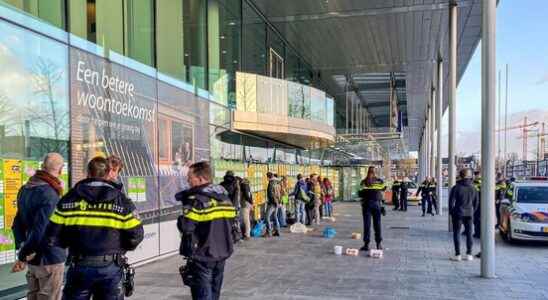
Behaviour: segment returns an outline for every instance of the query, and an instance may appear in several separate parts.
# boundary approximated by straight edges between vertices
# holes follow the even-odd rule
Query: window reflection
[[[67,160],[69,127],[68,101],[67,52],[66,46],[4,22],[0,21],[0,274],[8,274],[15,257],[13,237],[10,229],[16,212],[17,191],[40,166],[40,161],[47,152],[60,152]],[[0,280],[0,291],[24,284],[24,272],[9,275],[9,280]],[[66,184],[68,180],[66,168],[61,178]]]

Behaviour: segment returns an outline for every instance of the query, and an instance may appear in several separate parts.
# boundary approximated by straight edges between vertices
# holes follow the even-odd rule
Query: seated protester
[[[219,299],[223,278],[225,262],[233,253],[233,237],[232,230],[233,221],[236,216],[236,211],[231,202],[225,189],[219,185],[212,184],[212,171],[210,165],[206,162],[199,162],[190,166],[188,180],[191,188],[176,194],[175,198],[183,204],[183,214],[177,219],[177,226],[182,235],[180,250],[180,254],[188,259],[187,267],[192,277],[192,282],[184,283],[190,286],[193,299]]]

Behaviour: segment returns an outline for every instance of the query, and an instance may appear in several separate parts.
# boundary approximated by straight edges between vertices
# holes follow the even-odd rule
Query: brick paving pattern
[[[363,242],[351,239],[351,232],[362,232],[361,210],[358,203],[339,203],[334,206],[337,219],[335,223],[325,221],[312,232],[307,234],[290,234],[286,229],[281,238],[253,239],[238,245],[234,255],[227,263],[223,288],[222,299],[473,299],[548,299],[548,245],[533,243],[506,244],[497,236],[497,279],[483,279],[479,277],[480,263],[478,259],[471,262],[451,262],[448,258],[453,253],[452,236],[447,230],[447,216],[421,217],[418,208],[412,205],[407,213],[388,210],[388,215],[383,218],[384,258],[376,259],[364,257],[334,256],[333,245],[356,248],[360,248]],[[136,295],[131,299],[190,299],[189,288],[183,287],[178,273],[179,257],[175,256],[138,268],[136,279]],[[338,231],[334,239],[321,238],[321,232],[326,225],[331,225]],[[479,241],[475,239],[474,254],[479,250]]]

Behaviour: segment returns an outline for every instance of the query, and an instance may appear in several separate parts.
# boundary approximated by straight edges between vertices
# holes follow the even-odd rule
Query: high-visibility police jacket
[[[399,193],[400,192],[401,184],[399,181],[394,181],[392,185],[392,192],[397,193]]]
[[[361,185],[361,190],[359,191],[359,195],[361,199],[363,205],[374,206],[380,206],[384,197],[383,198],[383,193],[386,189],[386,186],[382,179],[374,178],[370,183],[366,179],[362,180]]]
[[[178,218],[177,223],[178,228],[182,235],[180,250],[180,254],[184,256],[198,261],[211,262],[224,260],[231,256],[233,249],[233,223],[236,216],[236,211],[225,189],[221,185],[208,184],[197,187],[178,193],[175,198],[183,203],[183,214]]]
[[[481,187],[482,183],[481,178],[476,178],[478,179],[474,179],[473,184],[477,191],[480,192],[481,192]]]
[[[426,188],[427,193],[433,197],[435,198],[437,195],[436,186],[436,182],[429,182]]]
[[[429,197],[435,197],[436,191],[436,183],[434,182],[423,181],[423,182],[419,187],[417,191],[417,195],[418,194],[420,193],[422,198],[426,199]]]
[[[56,209],[50,218],[50,224],[48,228],[48,239],[50,243],[69,249],[69,256],[97,256],[123,253],[135,249],[143,239],[143,227],[135,210],[135,205],[122,192],[119,185],[102,179],[88,178],[77,183],[59,202]]]
[[[512,199],[513,197],[514,188],[514,184],[511,182],[507,185],[506,194],[507,195],[505,195],[507,199]]]
[[[504,180],[501,180],[496,182],[495,193],[495,199],[497,203],[504,199],[507,189],[506,184]]]

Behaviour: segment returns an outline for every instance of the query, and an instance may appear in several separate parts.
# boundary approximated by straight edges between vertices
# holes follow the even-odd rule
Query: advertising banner
[[[126,193],[134,202],[145,226],[146,245],[141,247],[131,257],[137,262],[167,252],[177,250],[178,239],[176,234],[165,235],[170,241],[160,242],[160,222],[168,222],[177,232],[173,222],[181,213],[180,205],[174,197],[177,192],[189,188],[187,178],[189,166],[196,161],[209,160],[209,105],[207,101],[200,100],[197,96],[174,85],[160,81],[156,78],[80,50],[74,48],[70,49],[71,83],[71,157],[72,185],[84,178],[87,163],[92,157],[114,155],[121,158],[124,166],[120,175]],[[176,242],[171,241],[175,237]]]
[[[145,185],[138,190],[143,193],[135,203],[145,224],[153,222],[158,210],[157,153],[156,141],[157,115],[157,95],[156,80],[143,74],[72,47],[70,51],[71,113],[71,157],[72,185],[84,178],[87,162],[96,156],[116,155],[121,158],[124,166],[121,175],[126,191],[129,186],[129,178],[135,184],[135,177],[145,181]]]
[[[5,159],[3,162],[4,182],[4,228],[11,228],[14,219],[16,214],[17,208],[17,195],[19,190],[22,185],[22,160]]]
[[[0,230],[5,228],[4,223],[4,176],[3,165],[3,161],[4,160],[0,159]]]

